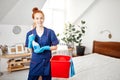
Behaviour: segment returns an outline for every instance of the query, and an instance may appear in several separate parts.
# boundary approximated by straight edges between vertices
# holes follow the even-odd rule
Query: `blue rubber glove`
[[[28,40],[28,48],[32,48],[32,41],[36,40],[35,39],[35,35],[34,34],[30,34],[32,35],[29,35]]]
[[[38,47],[35,49],[34,50],[35,53],[41,53],[45,51],[46,50],[50,50],[50,46],[44,46],[43,48],[42,46],[39,50]]]
[[[50,50],[50,46],[45,46],[41,48],[44,48],[44,50]]]

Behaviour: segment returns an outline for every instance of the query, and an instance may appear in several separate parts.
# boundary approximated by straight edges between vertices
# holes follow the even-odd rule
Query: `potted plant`
[[[74,44],[73,37],[74,39],[73,35],[74,37],[73,33],[74,29],[73,31],[74,28],[73,27],[75,26],[70,23],[67,24],[65,24],[65,30],[63,34],[64,34],[62,39],[60,40],[63,40],[66,44],[68,47],[69,48],[73,48],[74,46]]]
[[[82,43],[82,37],[84,36],[86,27],[85,24],[86,22],[82,20],[81,19],[81,24],[83,25],[79,26],[81,25],[75,25],[70,23],[66,24],[65,25],[65,30],[63,34],[64,34],[63,38],[60,40],[62,40],[67,44],[68,48],[73,48],[75,43],[76,44],[77,44],[76,48],[77,52],[77,55],[83,55],[84,53],[85,47],[81,45]]]

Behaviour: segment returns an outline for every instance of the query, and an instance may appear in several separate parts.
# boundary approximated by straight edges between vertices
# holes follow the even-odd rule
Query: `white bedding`
[[[90,54],[85,56],[74,57],[73,60],[74,65],[75,69],[75,73],[77,73],[72,77],[68,79],[70,80],[120,80],[120,59],[116,58],[114,58],[102,55],[95,53],[94,54]]]

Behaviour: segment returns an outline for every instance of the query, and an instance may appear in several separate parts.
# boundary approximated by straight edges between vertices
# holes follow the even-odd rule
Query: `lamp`
[[[104,30],[99,33],[101,33],[108,32],[108,38],[111,39],[112,38],[112,34],[111,34],[110,30]]]

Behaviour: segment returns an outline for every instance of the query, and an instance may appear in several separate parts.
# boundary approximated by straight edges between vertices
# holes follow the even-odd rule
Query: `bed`
[[[97,41],[93,41],[93,53],[88,55],[76,57],[73,58],[73,60],[75,71],[76,74],[72,77],[67,80],[120,80],[120,42],[111,42],[113,41],[109,42]]]

